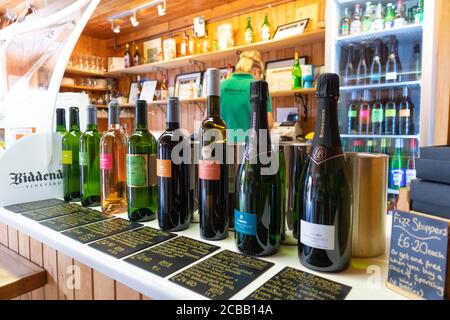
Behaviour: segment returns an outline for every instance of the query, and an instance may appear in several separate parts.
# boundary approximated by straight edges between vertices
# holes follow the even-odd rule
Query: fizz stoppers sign
[[[441,300],[448,296],[449,291],[447,277],[448,239],[449,221],[419,214],[396,211],[393,215],[392,234],[389,258],[388,285],[391,289],[405,293],[409,296],[431,300]]]

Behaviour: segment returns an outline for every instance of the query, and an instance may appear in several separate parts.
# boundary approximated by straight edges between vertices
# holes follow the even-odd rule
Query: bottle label
[[[396,109],[387,109],[385,112],[385,117],[389,118],[392,117],[396,117]]]
[[[314,147],[310,156],[310,158],[314,163],[319,164],[323,162],[327,161],[331,159],[344,156],[343,152],[339,149],[335,148],[331,149],[327,149],[326,147],[321,146],[317,146],[315,147]]]
[[[389,81],[396,81],[397,79],[397,72],[388,72],[390,73],[386,73],[386,80]]]
[[[134,187],[149,187],[148,174],[148,155],[144,154],[127,154],[126,158],[127,186]]]
[[[262,28],[261,33],[262,39],[263,41],[267,41],[270,40],[270,28],[266,25],[265,24]]]
[[[360,119],[364,119],[365,120],[369,119],[369,110],[360,110],[360,111],[359,115]]]
[[[291,81],[292,79],[292,89],[300,89],[302,86],[302,77],[296,76],[293,75]]]
[[[130,62],[129,57],[130,56],[126,55],[124,57],[124,67],[126,68],[130,67]]]
[[[406,172],[406,184],[407,186],[410,185],[411,181],[416,179],[416,170],[412,169],[407,169]]]
[[[356,20],[351,23],[350,34],[352,34],[352,35],[361,33],[362,25],[360,20]]]
[[[386,21],[385,24],[385,29],[392,29],[394,26],[394,22],[393,20],[391,21]]]
[[[234,223],[235,231],[244,234],[252,236],[256,236],[257,230],[257,218],[256,214],[252,214],[244,212],[239,211],[235,209],[234,212]]]
[[[399,19],[395,19],[394,23],[394,27],[400,27],[406,25],[406,21],[405,18],[397,18]]]
[[[184,43],[181,43],[180,50],[181,55],[187,55],[187,48],[186,43],[182,42]]]
[[[357,110],[349,110],[348,113],[348,117],[351,118],[356,118],[357,116]]]
[[[415,16],[415,24],[419,24],[423,22],[423,13],[417,13]]]
[[[381,109],[373,109],[372,112],[372,123],[382,123],[383,121],[383,110]]]
[[[394,189],[399,189],[406,186],[406,182],[405,171],[404,169],[394,169],[390,170],[390,177],[389,186]]]
[[[88,153],[86,152],[79,152],[79,162],[80,166],[88,166],[89,164],[89,160]]]
[[[345,36],[348,35],[349,35],[349,26],[346,24],[345,24],[341,26],[341,35]]]
[[[107,170],[112,170],[113,166],[113,159],[112,154],[101,154],[100,157],[100,169]]]
[[[199,179],[208,180],[212,180],[216,181],[220,180],[220,163],[216,161],[206,160],[199,160]]]
[[[382,31],[384,28],[384,20],[382,19],[378,19],[374,21],[374,23],[373,27],[374,31]]]
[[[402,109],[401,111],[400,109],[399,116],[402,117],[410,117],[411,114],[410,109]]]
[[[72,151],[70,150],[63,150],[62,153],[62,164],[64,164],[69,165],[73,163],[72,158]]]
[[[251,44],[253,41],[253,31],[249,29],[248,28],[245,32],[245,43],[247,44]]]
[[[172,178],[172,162],[171,160],[167,160],[157,159],[157,176],[159,177],[168,178]]]
[[[302,244],[314,248],[326,250],[335,250],[335,226],[331,226],[311,223],[301,220],[300,240]]]

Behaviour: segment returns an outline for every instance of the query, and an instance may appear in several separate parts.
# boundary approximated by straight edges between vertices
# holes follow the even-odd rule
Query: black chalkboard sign
[[[446,271],[448,247],[448,234],[449,224],[445,221],[417,214],[399,211],[393,212],[393,220],[389,261],[388,280],[389,284],[418,297],[431,300],[439,300],[444,299],[445,293]]]
[[[43,221],[39,222],[43,225],[47,227],[56,231],[61,231],[73,228],[95,222],[112,218],[109,216],[107,216],[96,210],[82,208],[78,212]]]
[[[135,222],[131,222],[127,220],[120,218],[110,219],[71,229],[67,231],[63,232],[63,234],[71,238],[84,243],[92,242],[112,235],[132,229],[142,226],[141,224]]]
[[[197,264],[170,278],[170,280],[190,290],[212,299],[229,299],[257,278],[274,265],[273,263],[227,250],[225,250]]]
[[[83,207],[75,203],[65,203],[63,204],[51,207],[45,208],[29,211],[22,213],[22,215],[28,218],[36,221],[40,221],[49,219],[77,212]]]
[[[89,244],[89,246],[119,259],[125,257],[172,238],[176,237],[176,235],[165,231],[147,227],[136,229],[117,234]]]
[[[296,269],[290,267],[286,267],[248,296],[245,300],[344,300],[350,291],[351,287]]]
[[[193,239],[181,236],[145,251],[132,256],[124,260],[125,261],[162,277],[165,277],[187,266],[219,249],[219,247]]]
[[[5,207],[3,208],[7,210],[16,213],[20,213],[28,211],[40,209],[55,206],[64,203],[64,201],[59,199],[47,199],[45,200],[36,201],[30,202],[11,205]]]

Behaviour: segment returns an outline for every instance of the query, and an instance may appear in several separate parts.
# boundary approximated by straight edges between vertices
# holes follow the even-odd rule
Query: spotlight
[[[111,25],[112,23],[111,27],[112,31],[117,34],[120,33],[121,30],[119,25],[114,25],[114,23],[115,22],[111,21]]]
[[[166,13],[166,0],[164,0],[163,5],[159,4],[157,7],[159,17],[160,16],[164,16]]]
[[[139,22],[136,16],[136,11],[134,11],[133,16],[130,17],[130,20],[133,27],[137,27],[139,24]]]

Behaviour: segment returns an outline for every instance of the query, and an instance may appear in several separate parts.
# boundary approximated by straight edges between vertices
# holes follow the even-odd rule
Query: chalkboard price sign
[[[392,233],[389,260],[388,282],[393,290],[400,289],[400,292],[406,292],[413,296],[420,298],[431,300],[441,300],[445,298],[446,282],[446,269],[448,253],[448,238],[449,222],[419,214],[398,211],[393,213]]]

